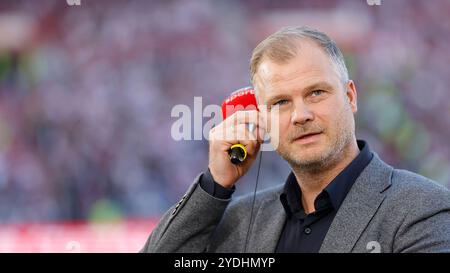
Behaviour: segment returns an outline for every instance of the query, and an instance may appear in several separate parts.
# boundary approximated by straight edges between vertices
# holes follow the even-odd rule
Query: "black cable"
[[[259,176],[261,164],[262,155],[262,151],[260,151],[260,153],[258,167],[256,181],[253,195],[252,208],[251,206],[250,219],[249,224],[244,247],[244,253],[248,252],[247,251],[247,248],[250,231],[253,219],[253,213],[256,196],[257,187],[258,187]]]

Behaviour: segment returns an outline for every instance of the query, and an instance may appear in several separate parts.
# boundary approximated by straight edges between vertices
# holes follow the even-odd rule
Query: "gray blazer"
[[[374,157],[355,182],[338,211],[320,248],[321,252],[450,252],[450,191],[430,180],[408,171],[394,169],[385,163],[374,153]],[[243,252],[250,219],[250,211],[253,198],[252,194],[231,200],[217,199],[205,192],[199,185],[199,175],[179,203],[166,212],[141,251],[146,252]],[[286,215],[279,198],[284,186],[280,185],[257,193],[247,248],[247,252],[274,252],[286,219]]]

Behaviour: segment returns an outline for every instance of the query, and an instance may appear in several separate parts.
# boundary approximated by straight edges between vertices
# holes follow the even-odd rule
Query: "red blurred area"
[[[112,222],[101,222],[97,223],[83,222],[34,223],[26,224],[0,225],[0,252],[39,253],[48,252],[57,253],[75,253],[104,252],[113,253],[117,252],[124,253],[136,253],[143,247],[152,229],[157,223],[157,219],[132,219]]]

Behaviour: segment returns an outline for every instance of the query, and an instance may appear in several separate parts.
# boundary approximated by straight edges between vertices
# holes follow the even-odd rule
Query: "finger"
[[[250,130],[248,125],[246,124],[240,124],[236,126],[235,127],[235,135],[237,140],[241,141],[245,140],[254,141],[258,141],[256,132]]]
[[[215,127],[217,128],[210,136],[210,140],[215,141],[220,141],[224,142],[224,145],[230,145],[235,144],[240,142],[238,141],[249,140],[256,140],[256,136],[249,131],[246,124],[240,124],[236,126],[232,125],[227,126],[229,127],[220,126],[222,127]]]
[[[228,117],[225,121],[226,124],[235,124],[233,125],[242,124],[248,124],[250,123],[259,124],[259,114],[257,110],[247,110],[245,111],[238,111],[236,112],[232,115]]]
[[[263,127],[258,127],[260,126],[256,127],[255,131],[254,132],[256,139],[259,143],[263,143],[264,142],[264,138],[266,134],[266,129]]]
[[[219,124],[219,125],[210,130],[209,141],[219,141],[223,143],[221,145],[224,151],[228,150],[231,145],[235,144],[240,143],[245,146],[249,146],[250,154],[254,154],[252,151],[256,149],[255,147],[262,143],[264,135],[265,130],[263,128],[257,127],[253,132],[249,130],[249,126],[247,124],[229,125],[225,128],[224,124]]]

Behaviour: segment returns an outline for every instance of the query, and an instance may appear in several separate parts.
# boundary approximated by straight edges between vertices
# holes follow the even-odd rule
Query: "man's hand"
[[[241,177],[247,172],[256,158],[265,134],[264,121],[262,115],[255,109],[250,111],[238,111],[223,121],[217,126],[211,129],[209,135],[209,168],[214,180],[222,186],[226,188],[231,188],[237,181]],[[231,163],[228,152],[231,146],[238,143],[245,145],[247,152],[247,158],[241,164],[235,165]],[[249,124],[254,124],[253,133],[249,129]]]

